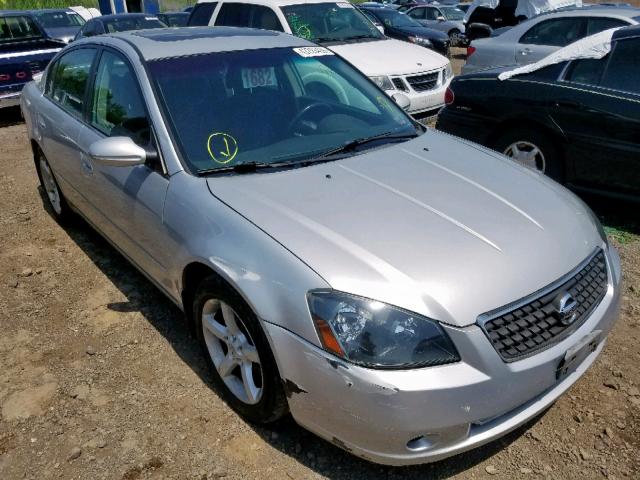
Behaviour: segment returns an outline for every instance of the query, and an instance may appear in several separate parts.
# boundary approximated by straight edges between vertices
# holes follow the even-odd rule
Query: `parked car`
[[[448,35],[440,31],[425,27],[420,24],[408,16],[393,9],[381,8],[373,8],[361,7],[361,10],[375,23],[376,20],[381,23],[384,29],[384,34],[388,37],[413,43],[433,50],[444,56],[448,56],[449,52],[450,43]]]
[[[452,5],[427,5],[423,6],[416,6],[406,10],[406,14],[423,25],[427,27],[442,31],[449,36],[451,44],[456,46],[461,45],[466,43],[465,28],[463,21],[465,13]]]
[[[636,24],[640,23],[640,9],[609,8],[585,8],[540,15],[526,22],[520,24],[495,37],[474,40],[468,48],[466,64],[462,67],[462,73],[468,73],[483,69],[499,66],[518,65],[532,63],[569,44],[587,36],[611,28]]]
[[[226,403],[251,422],[270,423],[290,412],[298,423],[345,450],[375,462],[398,465],[433,461],[479,446],[501,436],[544,411],[583,374],[596,359],[617,316],[621,292],[619,258],[592,212],[565,188],[485,150],[424,127],[414,121],[354,67],[329,50],[285,33],[223,27],[147,30],[83,40],[65,49],[53,62],[40,83],[27,85],[22,104],[36,167],[53,215],[61,219],[73,209],[81,214],[188,315],[212,372],[213,383]]]
[[[109,33],[145,29],[164,28],[168,26],[162,22],[155,16],[143,13],[123,13],[125,14],[102,15],[102,16],[93,18],[87,22],[77,34],[75,40],[88,37]]]
[[[19,105],[20,95],[23,88],[35,75],[43,71],[50,60],[64,46],[62,42],[48,38],[27,11],[0,11],[0,109]]]
[[[83,17],[76,12],[68,8],[66,9],[50,9],[36,10],[32,12],[33,17],[40,27],[49,38],[62,41],[65,43],[71,42],[82,27],[86,23]]]
[[[432,117],[444,104],[444,93],[452,75],[451,64],[446,57],[422,47],[386,37],[357,9],[347,2],[328,2],[324,0],[311,0],[301,3],[297,0],[244,0],[230,1],[225,0],[216,2],[201,1],[196,4],[189,20],[189,25],[203,25],[250,27],[290,33],[324,46],[346,59],[368,76],[382,89],[390,95],[401,93],[409,97],[410,103],[408,110],[415,117]]]
[[[493,148],[574,188],[599,191],[640,200],[640,75],[640,25],[618,29],[613,36],[613,51],[601,59],[584,58],[587,50],[580,42],[589,41],[591,37],[566,48],[572,56],[581,51],[577,59],[558,63],[534,70],[501,81],[497,76],[504,68],[462,76],[452,82],[449,105],[440,113],[438,128]],[[543,67],[548,60],[544,58],[540,63]]]
[[[170,27],[181,27],[186,26],[189,18],[190,14],[189,12],[164,12],[156,15],[161,22]]]

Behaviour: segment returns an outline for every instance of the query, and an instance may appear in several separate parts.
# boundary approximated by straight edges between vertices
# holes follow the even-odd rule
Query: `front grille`
[[[408,91],[408,88],[405,83],[401,78],[397,77],[391,79],[392,82],[396,88],[397,89],[403,91]]]
[[[406,79],[413,89],[417,92],[425,91],[434,89],[438,83],[439,72],[433,72],[433,73],[411,76],[407,76]]]
[[[582,265],[559,284],[554,284],[529,297],[522,303],[518,302],[514,308],[499,309],[498,313],[487,313],[479,317],[479,323],[499,355],[506,361],[513,361],[552,346],[580,326],[600,302],[606,293],[608,280],[604,253],[600,249]],[[554,301],[567,292],[577,301],[576,319],[568,325],[562,323]]]

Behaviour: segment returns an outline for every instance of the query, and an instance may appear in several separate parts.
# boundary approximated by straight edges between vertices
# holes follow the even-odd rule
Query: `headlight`
[[[443,329],[436,321],[377,301],[333,291],[313,291],[308,293],[307,298],[312,317],[325,350],[352,362],[366,367],[381,368],[410,368],[440,365],[455,362],[460,360],[457,350]]]
[[[395,89],[389,77],[385,76],[376,76],[374,77],[370,77],[370,78],[377,86],[383,90],[395,90]]]
[[[449,79],[453,77],[453,72],[452,68],[451,63],[448,63],[444,71],[444,74],[443,83],[446,83]]]
[[[410,36],[408,39],[410,42],[418,44],[422,46],[428,47],[432,47],[432,43],[428,38]]]

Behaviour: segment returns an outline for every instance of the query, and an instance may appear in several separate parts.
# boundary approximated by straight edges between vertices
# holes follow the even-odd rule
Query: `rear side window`
[[[91,124],[108,136],[125,136],[129,137],[141,146],[148,144],[150,139],[150,126],[143,100],[137,80],[129,65],[119,55],[105,50],[100,59],[97,70],[90,117]]]
[[[568,17],[566,18],[560,18],[543,21],[530,28],[521,38],[519,43],[523,44],[542,45],[563,47],[583,37],[584,27],[584,18]]]
[[[84,48],[85,49],[75,49],[61,56],[51,70],[52,74],[51,82],[48,86],[47,91],[47,95],[55,102],[78,118],[82,117],[83,108],[86,88],[92,64],[96,54],[96,50]]]
[[[607,62],[606,58],[601,59],[584,59],[573,61],[569,67],[566,75],[565,76],[565,81],[567,81],[584,85],[593,85],[595,86],[599,84]]]
[[[410,10],[407,14],[412,18],[420,20],[425,19],[425,9],[423,8],[417,8]]]
[[[0,41],[6,41],[27,39],[41,36],[39,31],[35,23],[30,17],[24,16],[8,16],[4,17],[0,17]]]
[[[264,6],[239,3],[224,3],[219,12],[215,24],[218,26],[224,26],[247,27],[270,30],[283,31],[282,26],[276,14],[271,8]]]
[[[440,15],[438,10],[434,8],[426,8],[426,19],[429,20],[436,20],[438,17]]]
[[[597,17],[592,17],[588,19],[587,36],[609,29],[623,26],[627,26],[630,24],[622,20],[613,18]]]
[[[199,3],[195,5],[188,20],[187,25],[190,26],[208,26],[210,21],[218,2],[208,2],[206,3]]]
[[[618,41],[613,52],[601,84],[604,87],[636,94],[640,94],[640,83],[637,78],[640,78],[640,40],[631,39]]]

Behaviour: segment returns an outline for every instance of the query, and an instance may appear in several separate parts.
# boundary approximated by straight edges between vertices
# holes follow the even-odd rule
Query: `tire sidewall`
[[[192,309],[197,338],[211,372],[212,382],[220,395],[227,404],[240,415],[255,423],[269,423],[277,420],[287,413],[288,407],[277,365],[266,336],[256,316],[240,295],[215,276],[211,276],[204,279],[197,289],[194,298]],[[229,305],[241,319],[249,333],[259,354],[263,380],[263,387],[262,396],[256,404],[247,404],[238,399],[228,388],[216,370],[208,350],[204,336],[202,325],[202,312],[205,302],[211,299],[216,299]]]
[[[38,149],[35,155],[36,170],[40,184],[46,203],[48,209],[57,222],[62,223],[66,222],[71,216],[71,210],[63,194],[50,163],[42,151]],[[53,206],[46,190],[42,175],[40,163],[43,160],[48,166],[60,198],[60,213],[57,212]]]

